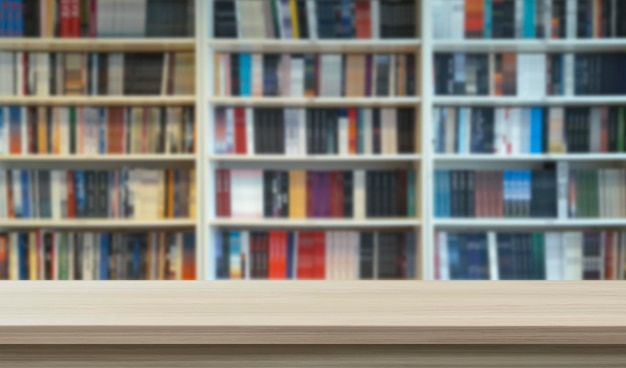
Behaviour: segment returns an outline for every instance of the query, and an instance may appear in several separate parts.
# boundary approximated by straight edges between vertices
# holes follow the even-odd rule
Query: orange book
[[[52,113],[53,145],[53,154],[61,154],[61,131],[60,125],[61,127],[60,116],[60,108],[52,108]]]
[[[299,218],[301,219],[306,217],[306,173],[302,170],[291,170],[289,173],[289,218]]]
[[[174,170],[167,170],[167,202],[166,204],[167,218],[174,218],[174,189],[175,185],[174,180]]]
[[[406,91],[406,85],[407,79],[406,75],[407,65],[407,59],[406,55],[402,54],[397,56],[397,60],[398,64],[397,71],[397,96],[406,96],[407,92]]]
[[[359,0],[354,3],[355,13],[356,38],[363,39],[369,39],[372,37],[371,32],[371,5],[369,0]]]
[[[465,0],[465,38],[483,38],[484,26],[484,0]]]
[[[348,111],[348,152],[351,154],[357,154],[358,132],[358,126],[357,128],[358,120],[358,110],[355,108],[349,108]]]
[[[12,219],[13,218],[15,218],[14,208],[13,193],[12,177],[13,173],[11,170],[7,170],[6,173],[6,177],[7,183],[6,181],[7,193],[7,205],[8,217]]]
[[[0,280],[8,280],[8,254],[7,235],[0,235]]]
[[[195,169],[190,169],[189,174],[189,184],[190,182],[189,189],[189,219],[195,219],[197,215],[196,202],[196,174]]]

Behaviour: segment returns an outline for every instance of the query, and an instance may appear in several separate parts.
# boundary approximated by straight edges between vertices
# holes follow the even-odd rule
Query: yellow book
[[[18,247],[18,233],[9,233],[9,279],[14,281],[19,280],[19,265],[18,252],[19,254]]]
[[[35,232],[30,232],[28,235],[28,251],[29,257],[28,261],[29,277],[30,280],[38,280],[38,250],[37,252],[38,234]]]
[[[293,170],[289,172],[289,218],[306,218],[306,172],[302,170]]]
[[[47,146],[48,146],[47,120],[46,107],[39,107],[37,113],[37,117],[38,121],[37,124],[38,140],[37,145],[38,143],[38,148],[37,153],[42,154],[47,154],[48,152]]]
[[[222,71],[220,67],[221,65],[221,54],[219,53],[215,53],[214,56],[214,95],[219,96],[221,95],[221,73],[226,71]]]
[[[299,39],[299,32],[298,17],[298,13],[296,0],[290,0],[289,4],[290,6],[290,10],[292,22],[292,29],[293,39]]]
[[[55,37],[54,31],[55,27],[55,21],[56,7],[55,9],[56,1],[54,0],[43,0],[46,1],[46,25],[47,29],[45,31],[47,37]]]
[[[59,108],[52,108],[52,112],[53,116],[52,118],[53,126],[52,124],[53,130],[53,154],[61,154],[61,139],[60,124],[61,126]]]

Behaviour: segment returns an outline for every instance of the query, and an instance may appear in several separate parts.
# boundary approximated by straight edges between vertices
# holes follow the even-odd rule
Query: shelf
[[[217,105],[234,105],[261,106],[275,107],[296,106],[344,107],[366,106],[410,106],[414,107],[422,101],[419,97],[304,97],[300,98],[296,97],[232,97],[213,97],[208,99],[208,102]]]
[[[626,96],[610,96],[551,96],[534,98],[510,96],[437,96],[433,97],[433,105],[468,106],[565,106],[588,105],[599,105],[603,106],[621,104],[626,104]]]
[[[140,52],[179,51],[194,51],[195,47],[195,38],[0,38],[0,50],[25,51],[47,51],[51,52],[62,51],[85,52]]]
[[[217,281],[213,282],[173,281],[90,281],[70,282],[0,282],[0,293],[3,297],[0,307],[0,344],[352,344],[426,344],[430,345],[483,344],[553,344],[617,345],[626,343],[626,321],[623,308],[626,300],[626,289],[613,282],[495,282],[325,281]]]
[[[434,219],[433,224],[436,228],[447,229],[482,230],[517,229],[556,229],[560,228],[565,229],[577,229],[610,227],[626,227],[626,218],[620,219],[611,218],[589,219],[538,219],[516,218],[455,218],[453,219]]]
[[[531,40],[527,39],[488,39],[440,40],[434,39],[432,46],[434,52],[510,52],[533,53],[566,52],[594,52],[623,51],[626,46],[626,39],[535,39]]]
[[[532,162],[555,161],[582,162],[603,162],[622,161],[626,160],[626,154],[620,153],[572,153],[570,154],[529,154],[507,155],[485,154],[434,154],[434,161],[444,163],[464,163],[481,162]]]
[[[269,39],[213,39],[208,41],[208,46],[213,48],[215,52],[279,52],[302,53],[367,53],[371,52],[386,53],[416,52],[421,43],[419,39],[394,40],[378,39],[363,39],[307,40]]]
[[[190,162],[195,160],[196,156],[193,154],[120,154],[116,155],[112,154],[92,155],[40,155],[30,154],[28,155],[0,155],[0,163],[88,163],[92,162],[97,163],[140,163],[147,162],[151,163],[184,162]]]
[[[337,228],[370,228],[374,229],[385,228],[404,228],[420,226],[421,223],[419,219],[394,218],[386,219],[269,219],[242,219],[221,218],[217,219],[209,220],[209,226],[234,228],[301,228],[305,229],[314,228],[326,229]]]
[[[387,155],[312,155],[302,156],[292,155],[258,154],[253,156],[228,154],[209,154],[208,159],[212,161],[223,162],[266,162],[305,163],[317,162],[342,163],[395,162],[411,162],[421,160],[421,155],[417,154]]]
[[[192,219],[167,219],[145,220],[123,219],[0,219],[0,229],[37,229],[41,228],[50,229],[145,229],[154,228],[161,229],[166,228],[170,229],[177,228],[188,228],[196,226],[196,220]]]
[[[0,104],[7,105],[38,105],[61,106],[77,105],[94,106],[163,106],[195,105],[195,96],[4,96],[0,95]]]

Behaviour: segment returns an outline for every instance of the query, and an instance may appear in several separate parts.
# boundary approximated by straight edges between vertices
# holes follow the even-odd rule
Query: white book
[[[371,108],[364,108],[363,111],[363,150],[365,155],[369,155],[373,154],[373,131],[372,127],[373,117],[373,112]]]
[[[253,108],[247,106],[245,110],[246,132],[246,142],[247,144],[246,151],[248,155],[255,155],[254,136],[254,117]]]
[[[464,135],[462,136],[463,140],[463,152],[460,153],[470,154],[471,147],[471,137],[472,127],[471,129],[472,121],[472,107],[463,108],[464,112]]]
[[[575,91],[575,80],[574,69],[575,59],[574,54],[568,53],[563,56],[564,60],[563,78],[565,86],[564,87],[564,96],[573,96]]]
[[[511,148],[511,154],[520,154],[520,147],[521,113],[521,108],[511,108],[509,112],[511,120],[509,120],[510,126],[510,131],[509,140]]]
[[[447,28],[446,26],[447,24],[449,28],[449,23],[444,20],[445,12],[444,6],[444,1],[438,0],[434,0],[432,3],[432,7],[433,19],[432,17],[433,25],[432,34],[434,39],[445,39],[444,33]]]
[[[577,6],[578,0],[566,0],[566,38],[573,39],[577,37],[577,21],[578,13]]]
[[[439,280],[450,280],[449,267],[448,247],[447,232],[437,232],[437,246],[439,257]]]
[[[389,83],[389,96],[396,96],[397,94],[396,88],[397,66],[397,57],[395,54],[391,54],[389,58],[389,79],[388,77]]]
[[[337,255],[333,253],[337,252],[337,246],[335,238],[336,232],[332,231],[328,231],[324,233],[325,239],[325,276],[325,280],[334,280],[337,278],[335,274],[337,270],[337,266],[335,263],[337,259]]]
[[[49,61],[49,53],[38,52],[30,55],[35,56],[36,68],[35,84],[36,88],[36,95],[41,96],[48,96],[50,88],[49,85],[49,67],[48,69]]]
[[[351,239],[352,249],[350,253],[351,260],[351,264],[353,268],[350,279],[353,280],[359,280],[359,272],[360,266],[359,262],[360,246],[360,234],[354,230],[351,234]]]
[[[322,54],[320,57],[320,71],[321,75],[320,88],[320,97],[340,97],[341,85],[341,78],[337,76],[336,69],[340,70],[342,57],[341,55],[333,54]]]
[[[339,140],[338,145],[339,151],[339,155],[349,155],[349,120],[347,114],[341,114],[339,117],[339,135],[338,133]]]
[[[290,86],[290,97],[304,97],[304,57],[292,57],[290,64],[290,79],[291,83]]]
[[[450,37],[451,39],[460,40],[464,39],[465,21],[465,0],[450,0],[454,1],[452,5],[451,14],[450,24],[451,30],[450,28],[451,33]]]
[[[60,175],[64,171],[56,170],[52,170],[50,173],[50,184],[51,188],[50,189],[52,219],[60,219],[61,217],[60,180]]]
[[[563,269],[564,254],[563,253],[563,245],[561,237],[561,233],[555,232],[546,232],[544,239],[546,280],[552,281],[563,280],[564,276]]]
[[[17,96],[24,96],[24,83],[26,83],[23,77],[24,73],[23,52],[16,52],[14,60],[16,66],[15,71],[15,83],[16,89],[13,93]]]
[[[219,93],[219,96],[230,96],[232,93],[232,88],[227,88],[227,81],[231,80],[228,72],[229,70],[229,54],[220,54],[219,60],[220,66],[219,64],[219,69],[221,72],[219,76],[220,80],[219,85],[220,83],[220,91],[216,91],[216,93]],[[229,82],[228,86],[230,86]]]
[[[497,237],[495,231],[491,231],[487,233],[488,248],[489,272],[490,280],[499,280],[499,268],[497,246]]]
[[[9,278],[14,281],[19,280],[19,255],[18,238],[18,234],[12,231],[9,235]]]
[[[365,170],[355,170],[353,175],[354,179],[354,190],[353,194],[354,212],[353,214],[355,219],[362,219],[366,217],[366,189]]]
[[[256,53],[251,55],[252,61],[252,95],[259,97],[263,96],[263,80],[264,82],[263,73],[263,54]]]
[[[82,280],[94,280],[94,260],[95,254],[94,233],[85,233],[78,235],[83,237],[82,247]]]
[[[309,39],[314,40],[318,39],[317,26],[317,17],[316,4],[316,0],[307,0],[306,7],[307,5],[307,19],[308,27]]]
[[[589,143],[590,152],[600,152],[600,144],[601,118],[602,108],[596,107],[592,107],[590,110],[590,133],[588,137]]]
[[[0,95],[14,95],[13,85],[14,87],[14,75],[15,77],[14,67],[15,65],[13,61],[14,54],[10,51],[0,51],[0,72],[3,76],[3,83],[0,83]]]
[[[306,128],[307,124],[306,113],[306,109],[302,108],[298,108],[297,133],[297,154],[303,156],[307,155],[307,145]]]
[[[563,235],[564,263],[564,280],[582,280],[583,272],[583,258],[582,243],[583,237],[581,232],[565,232]]]
[[[371,0],[371,10],[370,14],[371,16],[372,38],[375,39],[379,39],[380,37],[380,4],[379,0]]]
[[[4,169],[0,169],[0,219],[4,219],[8,218],[8,205],[6,196],[7,196],[6,176],[6,172]]]
[[[523,38],[523,25],[524,7],[524,3],[523,5],[524,0],[514,0],[515,2],[515,39],[519,39]]]
[[[521,114],[521,142],[520,153],[525,154],[530,154],[530,138],[531,116],[531,112],[530,108],[520,108]]]
[[[569,164],[564,161],[558,161],[557,164],[557,191],[558,195],[557,200],[557,213],[559,219],[568,219],[568,205],[569,183]]]
[[[142,37],[146,36],[147,14],[146,15],[147,5],[147,0],[136,0],[136,6],[138,17],[133,20],[135,25],[135,33],[137,37]]]

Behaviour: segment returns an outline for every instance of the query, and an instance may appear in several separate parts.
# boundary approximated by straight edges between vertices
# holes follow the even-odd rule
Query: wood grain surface
[[[412,282],[405,281],[318,282],[229,281],[222,282],[0,282],[0,344],[604,344],[626,344],[626,284],[617,282]]]
[[[626,366],[626,349],[615,346],[548,346],[544,345],[518,346],[449,346],[344,345],[236,345],[208,346],[204,345],[166,346],[141,345],[137,346],[93,345],[62,346],[36,345],[0,345],[0,368],[70,367],[111,368],[128,367],[132,368],[191,367],[312,367],[355,368],[404,367],[439,367],[444,368],[467,367],[479,368],[566,367],[570,368],[589,367],[598,368]]]

